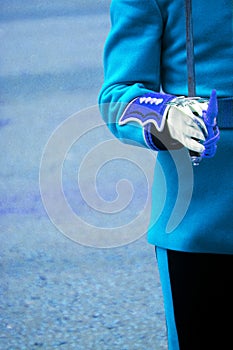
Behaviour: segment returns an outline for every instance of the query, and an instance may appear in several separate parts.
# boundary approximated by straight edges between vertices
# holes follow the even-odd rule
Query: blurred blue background
[[[65,1],[25,0],[0,1],[0,44],[1,49],[0,74],[0,145],[1,149],[0,170],[0,350],[60,349],[91,350],[163,350],[167,348],[161,289],[155,260],[153,247],[147,244],[145,236],[129,245],[112,249],[98,249],[85,247],[71,241],[59,232],[50,221],[42,204],[39,186],[39,166],[44,147],[54,129],[71,115],[83,109],[97,104],[97,97],[103,81],[102,50],[110,26],[109,19],[109,0],[69,0]]]

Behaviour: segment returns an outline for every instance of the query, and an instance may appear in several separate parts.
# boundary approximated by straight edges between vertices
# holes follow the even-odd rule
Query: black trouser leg
[[[224,350],[233,349],[233,255],[205,254],[178,252],[168,250],[168,263],[176,323],[180,347],[180,350],[200,350],[217,349]]]

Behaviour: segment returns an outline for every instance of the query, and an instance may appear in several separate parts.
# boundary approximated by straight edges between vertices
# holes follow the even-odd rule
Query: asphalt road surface
[[[113,208],[110,214],[86,204],[77,182],[78,168],[89,151],[86,147],[96,150],[100,138],[111,139],[110,133],[101,123],[97,105],[98,94],[103,82],[102,54],[104,42],[109,29],[109,0],[91,1],[52,1],[0,0],[0,35],[1,47],[0,82],[0,145],[1,149],[0,166],[0,350],[72,349],[79,350],[166,350],[167,346],[162,294],[153,247],[147,243],[145,231],[147,221],[140,223],[141,237],[132,237],[130,242],[109,247],[90,246],[77,242],[82,230],[78,228],[74,240],[59,228],[59,218],[63,223],[64,215],[59,197],[54,190],[54,173],[63,143],[68,148],[62,170],[63,194],[76,216],[95,227],[95,232],[104,225],[108,228],[122,226],[132,213],[141,213],[140,204],[146,190],[140,170],[137,176],[130,164],[114,162],[117,171],[106,161],[106,170],[108,177],[101,181],[101,171],[95,171],[103,198],[110,203],[118,198],[114,185],[117,181],[116,174],[128,175],[139,191],[129,209],[118,218]],[[40,184],[42,155],[48,142],[62,124],[62,137],[55,147],[45,185],[52,207],[61,210],[50,215],[42,199]],[[90,136],[74,145],[69,137],[79,131],[93,115],[97,125],[101,124],[101,131],[93,126],[94,133],[82,131],[82,136]],[[72,135],[73,124],[66,135],[63,127],[73,114],[78,119]],[[84,195],[89,194],[91,167],[84,177]],[[71,229],[71,222],[67,215],[66,228]],[[119,192],[127,198],[128,191]],[[118,144],[113,141],[115,150]]]

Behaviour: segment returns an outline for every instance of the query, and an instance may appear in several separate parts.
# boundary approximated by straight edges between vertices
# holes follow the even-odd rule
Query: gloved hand
[[[199,98],[191,98],[177,97],[169,103],[170,107],[167,112],[167,117],[166,121],[169,132],[172,138],[180,142],[184,146],[191,151],[197,152],[201,154],[205,149],[204,144],[200,143],[205,141],[208,135],[208,132],[204,121],[202,117],[203,113],[207,111],[208,105],[207,101]]]
[[[131,101],[120,118],[119,125],[122,126],[130,122],[135,122],[141,124],[145,141],[148,147],[156,151],[177,149],[185,146],[190,152],[194,152],[200,155],[200,158],[210,158],[214,156],[217,148],[217,142],[219,139],[219,131],[216,120],[218,111],[216,91],[213,89],[209,101],[199,97],[192,98],[188,97],[177,97],[172,95],[154,92],[150,92],[138,97]]]

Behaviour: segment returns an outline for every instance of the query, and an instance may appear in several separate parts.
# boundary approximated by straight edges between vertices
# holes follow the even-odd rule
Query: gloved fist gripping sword
[[[187,67],[188,73],[188,97],[181,96],[179,97],[163,93],[149,92],[141,96],[135,98],[128,106],[119,120],[119,125],[122,126],[130,122],[138,122],[143,128],[143,132],[145,141],[148,147],[157,151],[178,149],[184,146],[189,150],[191,159],[194,166],[198,165],[203,158],[211,158],[216,154],[217,142],[219,139],[219,131],[216,119],[218,112],[217,97],[215,89],[212,91],[209,102],[205,99],[196,96],[195,87],[195,77],[192,26],[192,15],[191,0],[185,0],[186,16]]]
[[[176,111],[170,111],[167,117],[167,121],[170,134],[173,138],[180,142],[190,150],[189,152],[194,166],[198,165],[203,158],[210,158],[215,155],[217,148],[217,143],[220,137],[219,128],[218,128],[216,119],[218,112],[218,108],[216,91],[214,89],[207,104],[207,100],[196,97],[197,98],[185,98],[179,97],[169,103],[172,106],[176,107]],[[182,116],[182,124],[179,129],[177,124],[178,114],[183,110],[186,116]],[[187,115],[189,115],[191,119],[187,121]],[[198,129],[197,129],[193,123],[196,123]]]
[[[119,125],[123,126],[129,122],[136,122],[143,126],[143,132],[145,141],[148,147],[156,151],[167,150],[174,150],[185,146],[189,151],[193,165],[198,165],[202,158],[210,158],[215,155],[219,138],[219,130],[216,122],[216,118],[218,110],[216,91],[213,90],[210,97],[209,102],[205,99],[197,97],[186,97],[182,96],[178,97],[171,95],[162,93],[150,92],[134,99],[127,107],[119,121]]]

